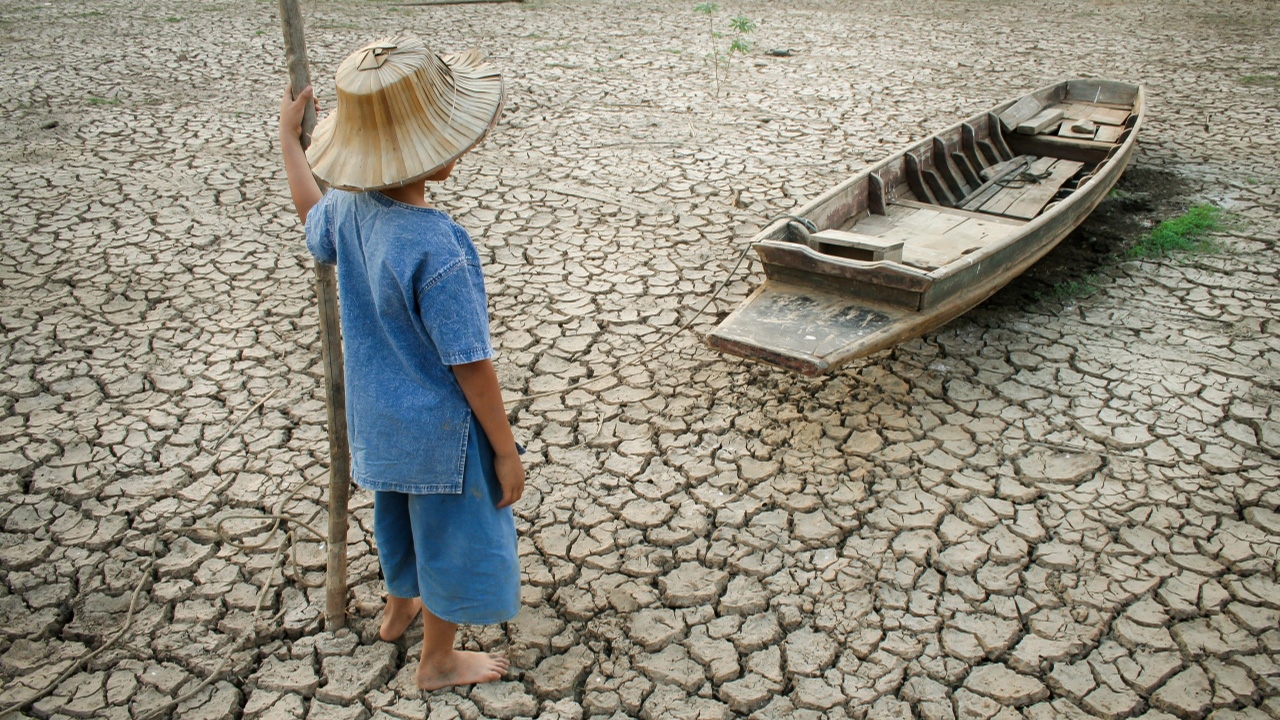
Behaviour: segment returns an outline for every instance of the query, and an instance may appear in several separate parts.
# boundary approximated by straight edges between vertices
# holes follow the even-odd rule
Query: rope
[[[1039,183],[1051,176],[1052,171],[1045,171],[1041,173],[1030,172],[1031,162],[1024,155],[1021,160],[1022,167],[996,180],[994,184],[1006,188],[1020,188]]]

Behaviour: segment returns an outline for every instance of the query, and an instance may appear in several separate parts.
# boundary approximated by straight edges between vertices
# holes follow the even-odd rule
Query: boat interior
[[[775,239],[802,244],[821,257],[886,264],[929,274],[1018,233],[1021,228],[1080,189],[1128,139],[1141,114],[1141,97],[1137,86],[1107,81],[1076,80],[1050,86],[962,122],[915,145],[849,180],[800,212]]]

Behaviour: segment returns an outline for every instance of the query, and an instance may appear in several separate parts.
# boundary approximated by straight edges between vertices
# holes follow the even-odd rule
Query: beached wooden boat
[[[766,282],[706,337],[712,348],[815,375],[935,329],[985,300],[1047,253],[1083,221],[1113,187],[1130,160],[1143,119],[1143,90],[1137,85],[1098,79],[1063,81],[999,105],[913,145],[852,177],[765,229],[751,241],[766,273]]]

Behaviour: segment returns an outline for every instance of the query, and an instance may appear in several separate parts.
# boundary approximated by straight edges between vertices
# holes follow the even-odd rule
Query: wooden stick
[[[325,627],[329,632],[345,627],[347,598],[347,551],[348,505],[350,486],[350,469],[345,404],[345,388],[336,281],[334,267],[316,262],[314,266],[316,295],[319,309],[322,359],[325,375],[330,457],[330,498],[327,552]],[[295,97],[310,83],[301,13],[296,0],[278,0],[291,88]],[[308,105],[303,122],[302,143],[304,150],[309,144],[316,120],[313,106]]]

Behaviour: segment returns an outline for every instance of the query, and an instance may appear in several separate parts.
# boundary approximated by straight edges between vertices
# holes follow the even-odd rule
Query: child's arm
[[[296,99],[292,98],[291,91],[287,86],[281,101],[279,126],[281,147],[292,199],[299,218],[305,223],[307,215],[311,209],[322,197],[323,193],[313,176],[303,148],[301,144],[302,122],[306,104],[313,101],[313,89],[309,86],[304,88]]]
[[[476,418],[488,437],[495,453],[494,463],[497,476],[503,492],[502,500],[498,504],[499,508],[507,507],[519,500],[523,493],[525,481],[525,473],[507,417],[497,376],[491,361],[487,359],[451,367]]]

